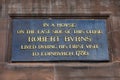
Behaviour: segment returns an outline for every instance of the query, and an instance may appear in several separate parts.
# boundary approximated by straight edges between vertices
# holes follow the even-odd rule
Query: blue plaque
[[[106,24],[106,20],[104,19],[60,19],[17,19],[13,19],[12,24],[12,54],[11,61],[107,61],[109,60],[108,47],[107,37]]]

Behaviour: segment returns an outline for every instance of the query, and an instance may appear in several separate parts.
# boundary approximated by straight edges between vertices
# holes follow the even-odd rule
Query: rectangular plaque
[[[106,20],[104,19],[60,19],[13,19],[12,24],[12,55],[11,60],[14,61],[107,61],[109,60],[108,49],[107,35],[106,28]]]

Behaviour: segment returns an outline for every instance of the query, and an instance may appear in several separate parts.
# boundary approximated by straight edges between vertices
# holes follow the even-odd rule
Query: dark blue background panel
[[[13,19],[12,24],[12,54],[11,61],[107,61],[109,60],[108,47],[107,37],[106,24],[106,20],[104,19],[97,19],[93,20],[91,19],[53,19],[51,20],[47,19]]]

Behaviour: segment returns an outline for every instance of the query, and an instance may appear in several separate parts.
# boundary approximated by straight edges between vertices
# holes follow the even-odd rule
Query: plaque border
[[[11,49],[12,43],[12,20],[15,19],[105,19],[106,21],[107,38],[108,44],[108,49],[109,61],[65,61],[66,62],[86,62],[84,63],[88,62],[92,63],[97,62],[110,62],[114,59],[112,58],[113,54],[113,51],[112,44],[113,46],[112,41],[113,43],[112,38],[112,33],[110,33],[111,27],[110,20],[110,16],[108,14],[100,15],[96,14],[92,15],[88,15],[72,14],[58,14],[60,15],[56,14],[50,14],[52,15],[46,14],[33,14],[35,15],[27,14],[12,14],[10,15],[9,16],[9,27],[10,25],[8,35],[7,47],[8,45],[6,56],[6,62],[11,63],[39,63],[37,62],[41,63],[46,62],[46,63],[59,62],[63,63],[64,61],[46,61],[48,62],[44,61],[37,61],[31,62],[33,61],[29,61],[19,62],[21,61],[17,62],[18,61],[12,62],[11,60],[11,56],[12,52],[11,54],[12,47]]]

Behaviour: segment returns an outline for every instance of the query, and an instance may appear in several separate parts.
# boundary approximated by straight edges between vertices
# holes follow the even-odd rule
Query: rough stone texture
[[[3,62],[4,61],[4,57],[6,57],[2,54],[5,54],[6,50],[6,45],[5,41],[6,35],[6,31],[4,30],[2,31],[0,31],[0,36],[2,37],[0,41],[0,62]]]
[[[0,0],[0,80],[120,80],[120,30],[120,0]],[[9,51],[8,43],[10,43],[10,41],[8,38],[9,34],[9,30],[11,26],[11,19],[10,15],[14,15],[19,15],[17,16],[23,15],[27,16],[27,15],[31,16],[50,15],[63,16],[68,15],[70,18],[71,14],[73,16],[90,16],[91,18],[95,16],[103,16],[107,15],[108,16],[107,20],[108,24],[107,27],[108,33],[109,50],[110,58],[110,62],[98,62],[100,63],[94,62],[67,62],[62,62],[56,63],[58,62],[50,63],[52,62],[44,63],[19,63],[21,64],[15,63],[11,63],[9,59],[11,54]]]
[[[18,67],[20,68],[14,67],[8,67],[4,68],[4,70],[0,72],[0,79],[3,80],[53,80],[53,70],[54,72],[53,68],[32,68]]]

